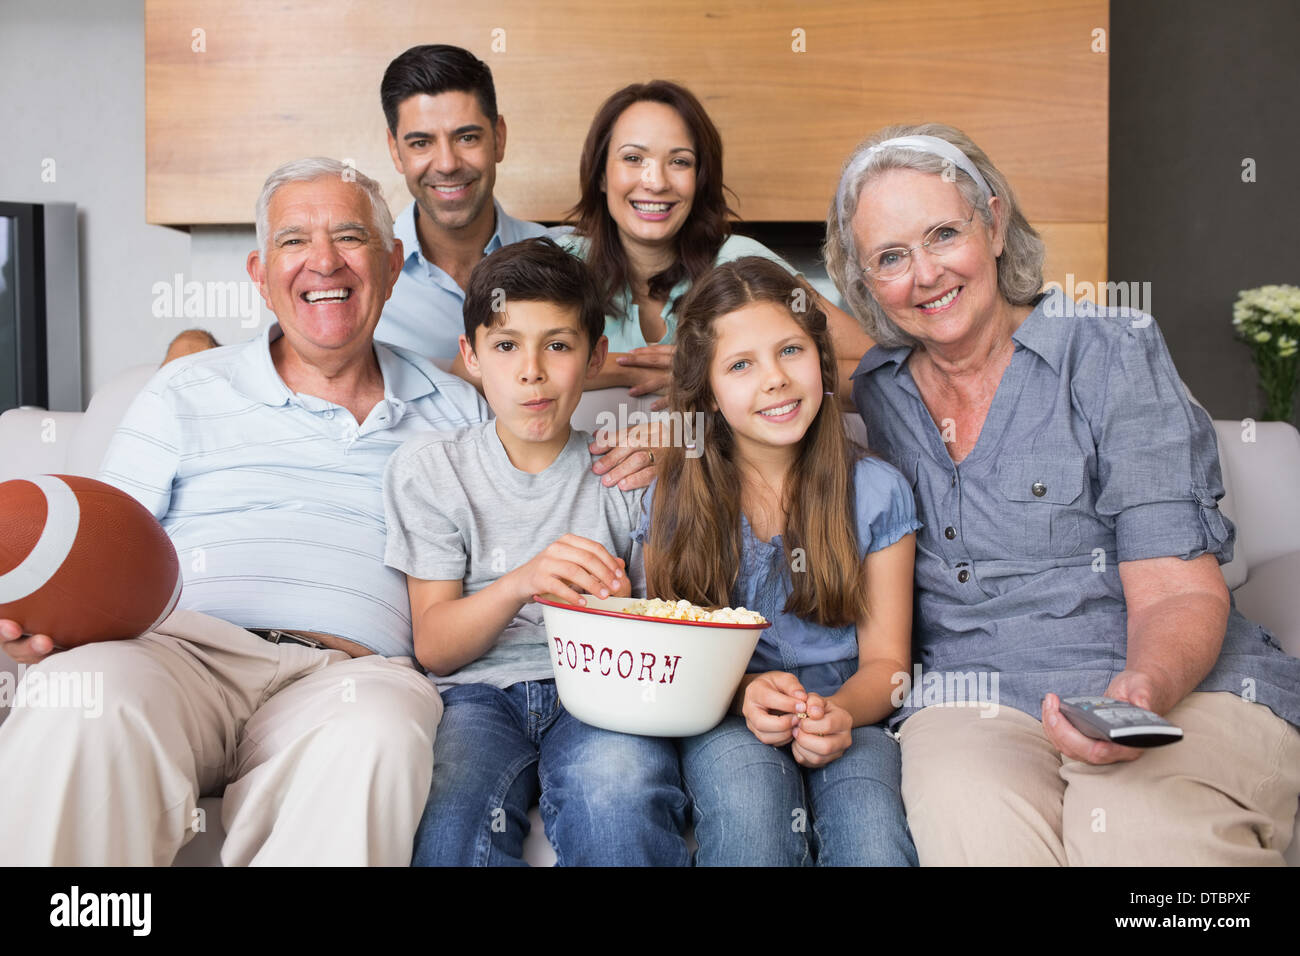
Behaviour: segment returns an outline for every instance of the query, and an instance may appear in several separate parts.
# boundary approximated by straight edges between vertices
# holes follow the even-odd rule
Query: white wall
[[[152,315],[153,283],[190,271],[190,237],[186,232],[145,224],[144,75],[144,0],[0,0],[0,199],[25,202],[70,201],[79,205],[83,323],[83,362],[87,395],[125,367],[160,359],[168,342],[185,325],[183,319],[158,319]],[[43,161],[53,159],[55,182],[42,182]]]

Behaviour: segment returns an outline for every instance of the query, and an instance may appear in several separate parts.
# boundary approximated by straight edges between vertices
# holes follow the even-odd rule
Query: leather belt
[[[286,643],[300,645],[318,649],[329,649],[320,641],[305,635],[274,629],[249,629],[250,632],[274,644]]]

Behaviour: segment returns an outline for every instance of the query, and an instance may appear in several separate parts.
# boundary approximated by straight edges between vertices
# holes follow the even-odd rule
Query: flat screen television
[[[0,201],[0,412],[19,406],[32,406],[57,411],[82,411],[81,317],[80,313],[76,207],[74,203],[21,203]]]

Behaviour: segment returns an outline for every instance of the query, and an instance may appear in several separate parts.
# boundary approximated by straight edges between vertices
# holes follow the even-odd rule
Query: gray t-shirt
[[[644,575],[640,545],[633,543],[632,533],[640,521],[642,491],[622,492],[615,486],[606,487],[591,469],[590,434],[574,430],[558,458],[540,474],[529,474],[512,466],[492,421],[449,432],[437,432],[408,440],[391,456],[384,475],[384,497],[387,526],[385,564],[421,580],[462,580],[464,596],[472,595],[527,562],[567,532],[601,543],[611,554],[625,560],[635,596],[644,596]],[[440,688],[478,682],[503,687],[522,681],[553,678],[541,604],[525,604],[488,652],[450,675],[434,678]]]

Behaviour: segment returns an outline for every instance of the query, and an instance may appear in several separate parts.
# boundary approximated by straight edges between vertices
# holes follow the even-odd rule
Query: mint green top
[[[647,345],[640,327],[638,306],[633,302],[630,288],[626,287],[614,297],[615,313],[607,314],[605,333],[608,339],[610,352],[624,352]],[[747,237],[732,234],[723,243],[715,259],[715,266],[748,256],[760,256],[774,261],[793,274],[798,274],[792,266],[775,253],[760,243]],[[690,280],[684,278],[671,289],[663,310],[666,332],[660,344],[673,344],[677,325],[676,303],[690,289]],[[585,260],[589,246],[589,239],[574,234],[556,237],[556,242],[567,251]]]

